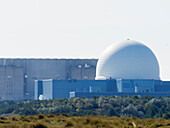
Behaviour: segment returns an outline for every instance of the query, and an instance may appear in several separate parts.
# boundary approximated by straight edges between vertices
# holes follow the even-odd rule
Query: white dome
[[[99,59],[97,64],[96,75],[96,79],[104,78],[108,79],[112,78],[110,79],[160,79],[159,74],[159,65],[157,60],[154,54],[148,47],[143,44],[133,40],[125,40],[120,42],[119,42],[116,44],[111,45],[102,55]]]

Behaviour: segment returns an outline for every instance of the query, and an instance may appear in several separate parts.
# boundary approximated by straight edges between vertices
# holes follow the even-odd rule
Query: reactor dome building
[[[151,95],[156,97],[163,96],[170,96],[170,81],[164,81],[160,80],[159,65],[158,61],[156,57],[150,48],[143,44],[139,42],[132,40],[128,39],[115,43],[106,49],[99,59],[96,65],[96,74],[95,79],[91,80],[76,80],[78,79],[60,80],[51,79],[45,80],[35,80],[35,99],[39,99],[39,96],[42,95],[47,99],[59,98],[80,97],[84,96],[90,98],[94,96],[109,96],[114,95],[118,96],[129,95]]]
[[[143,44],[133,40],[129,40],[129,39],[114,44],[107,48],[99,59],[97,64],[96,73],[96,80],[105,79],[153,79],[158,80],[160,79],[159,74],[159,65],[156,57],[150,48],[149,48]]]

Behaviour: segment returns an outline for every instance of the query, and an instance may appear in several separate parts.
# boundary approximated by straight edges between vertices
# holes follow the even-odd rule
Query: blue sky
[[[29,58],[33,57],[40,58],[40,57],[45,58],[98,58],[107,47],[113,43],[127,38],[136,40],[143,43],[151,48],[157,57],[160,64],[161,79],[170,79],[170,40],[169,36],[170,32],[170,0],[0,0],[0,42],[1,44],[0,57],[8,57],[12,58],[14,57]]]

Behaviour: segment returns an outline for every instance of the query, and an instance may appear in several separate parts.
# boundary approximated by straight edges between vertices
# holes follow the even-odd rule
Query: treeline
[[[78,116],[97,115],[105,115],[109,116],[126,117],[130,117],[135,116],[141,118],[155,118],[162,117],[168,119],[170,119],[170,97],[165,97],[155,98],[151,96],[122,96],[124,97],[113,96],[107,97],[103,96],[97,97],[99,96],[94,96],[93,98],[89,99],[84,97],[82,98],[69,98],[71,99],[62,98],[51,100],[44,100],[40,101],[40,100],[18,102],[16,103],[12,101],[1,101],[0,104],[0,114],[10,114],[25,115],[46,114],[66,114],[70,116]]]

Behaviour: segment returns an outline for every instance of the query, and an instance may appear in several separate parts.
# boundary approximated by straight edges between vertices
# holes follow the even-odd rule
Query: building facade
[[[66,80],[70,79],[87,80],[94,80],[95,78],[96,67],[97,59],[7,59],[3,58],[1,59],[0,60],[0,89],[1,87],[0,93],[0,97],[1,99],[10,100],[28,100],[26,99],[33,100],[34,98],[34,81],[38,79],[49,79]],[[11,87],[11,92],[9,92],[10,90]],[[15,90],[15,92],[12,91]],[[10,98],[13,97],[12,99]]]
[[[10,67],[6,66],[4,67],[0,67],[0,95],[1,100],[23,100],[24,98],[24,79],[23,75],[24,73],[22,68],[13,67],[9,66]]]
[[[113,79],[112,82],[104,80],[62,80],[48,79],[46,80],[36,80],[35,83],[35,98],[37,101],[40,97],[40,95],[43,95],[44,99],[48,99],[63,98],[69,98],[70,96],[70,92],[76,91],[77,92],[101,92],[106,91],[104,92],[111,91],[116,91],[115,88],[115,82]]]
[[[43,99],[67,98],[74,97],[81,97],[85,96],[86,97],[91,98],[94,96],[109,96],[114,95],[118,96],[129,95],[139,95],[143,96],[145,95],[149,95],[157,97],[170,96],[170,82],[160,81],[162,80],[157,81],[148,79],[139,79],[141,80],[135,79],[119,79],[99,80],[62,80],[49,79],[45,80],[36,80],[35,83],[35,95],[34,99],[36,100],[41,99],[41,96],[43,96]]]

